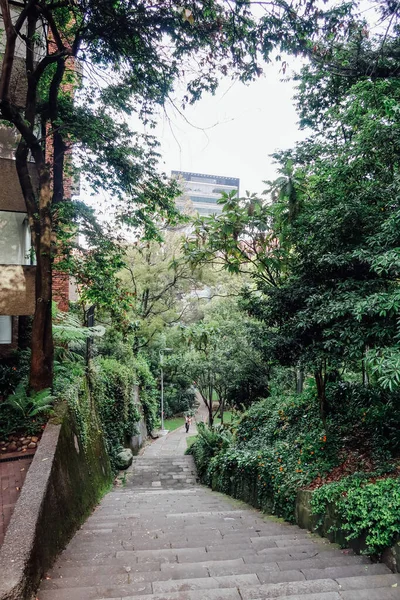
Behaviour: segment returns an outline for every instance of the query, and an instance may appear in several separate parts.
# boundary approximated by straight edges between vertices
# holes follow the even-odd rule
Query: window
[[[0,316],[0,344],[12,344],[12,316]]]
[[[6,264],[27,265],[31,264],[31,246],[30,231],[26,214],[15,212],[0,211],[0,264]]]
[[[207,216],[213,214],[221,214],[222,210],[218,208],[220,207],[214,207],[206,208],[195,206],[195,210],[200,214],[198,215],[205,215]]]
[[[0,125],[0,157],[13,160],[15,159],[15,153],[20,136],[15,128],[4,125]]]
[[[195,203],[208,203],[216,205],[219,198],[220,197],[216,198],[207,197],[193,196],[191,194],[190,199]]]

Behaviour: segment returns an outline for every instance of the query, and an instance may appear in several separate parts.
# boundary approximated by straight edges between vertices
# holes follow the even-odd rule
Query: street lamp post
[[[163,380],[164,376],[163,367],[163,363],[164,353],[167,352],[172,352],[172,348],[164,348],[164,349],[160,351],[160,363],[161,385],[161,429],[160,434],[162,435],[166,435],[169,431],[164,429],[164,384]]]
[[[161,430],[164,431],[164,395],[163,376],[163,366],[162,359],[160,363],[161,371]],[[161,360],[163,356],[164,355],[161,355]]]

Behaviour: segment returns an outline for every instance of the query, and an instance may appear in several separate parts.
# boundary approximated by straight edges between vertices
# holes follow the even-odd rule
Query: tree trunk
[[[214,416],[213,415],[212,404],[208,406],[209,413],[209,417],[208,422],[209,420],[209,426],[212,427],[213,425]]]
[[[327,410],[326,401],[326,374],[321,367],[320,369],[316,370],[314,375],[317,387],[317,394],[319,402],[320,412],[320,416],[325,428],[326,428],[326,408]]]
[[[297,368],[296,371],[296,391],[299,395],[303,392],[304,378],[304,372],[301,368]]]
[[[39,200],[39,233],[36,237],[35,247],[37,260],[35,285],[36,297],[36,303],[32,329],[32,348],[31,365],[29,385],[33,390],[38,391],[45,388],[51,388],[53,384],[53,368],[54,350],[52,330],[52,271],[51,238],[52,227],[51,216],[51,205],[52,193],[50,183],[50,174],[47,165],[42,165],[39,174],[40,187]]]

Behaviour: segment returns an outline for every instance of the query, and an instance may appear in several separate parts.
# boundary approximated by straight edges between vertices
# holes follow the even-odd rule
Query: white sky
[[[169,114],[170,122],[165,117],[160,120],[160,124],[155,133],[162,145],[163,166],[168,175],[172,169],[236,177],[240,178],[240,195],[244,194],[246,190],[259,193],[264,189],[263,180],[272,179],[276,176],[276,169],[269,155],[274,151],[293,147],[295,142],[306,137],[306,133],[299,130],[293,102],[294,86],[292,81],[282,81],[285,75],[279,72],[280,63],[272,62],[264,68],[264,76],[247,86],[237,83],[233,85],[229,81],[225,81],[214,97],[209,95],[199,102],[185,110],[184,115],[193,126],[189,125],[179,114],[171,110]],[[378,33],[377,12],[380,2],[375,0],[360,0],[358,4],[360,15],[368,20],[374,33]],[[290,67],[286,75],[292,75],[292,69],[298,72],[301,67],[300,59],[282,57],[287,59]],[[333,6],[338,0],[328,0],[328,6]]]
[[[275,168],[269,155],[276,150],[293,147],[295,141],[305,137],[305,133],[298,130],[297,118],[292,99],[294,92],[293,82],[282,81],[283,74],[279,72],[279,63],[266,66],[265,75],[256,81],[246,86],[238,82],[224,81],[214,97],[209,94],[193,106],[187,107],[182,116],[171,107],[167,115],[160,117],[160,123],[154,133],[161,143],[161,151],[163,158],[162,166],[169,175],[172,169],[236,177],[240,178],[240,195],[244,194],[246,190],[259,193],[264,189],[263,180],[274,178]]]

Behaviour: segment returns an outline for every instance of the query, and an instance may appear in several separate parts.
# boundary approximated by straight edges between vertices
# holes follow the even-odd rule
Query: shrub
[[[150,433],[159,425],[159,396],[156,381],[152,374],[148,363],[143,355],[138,355],[132,362],[132,368],[135,370],[137,381],[140,387],[140,400],[143,410],[147,431]]]
[[[314,491],[311,502],[313,514],[324,515],[329,504],[333,504],[340,521],[340,529],[347,533],[346,540],[364,537],[367,547],[367,553],[376,554],[393,544],[400,531],[400,478],[388,478],[371,481],[372,474],[360,474],[345,478],[338,482],[327,484]],[[330,531],[338,530],[338,526],[332,526]]]
[[[230,445],[218,446],[217,439],[214,444],[205,444],[200,435],[191,449],[197,463],[200,462],[200,475],[204,482],[211,483],[214,488],[247,501],[254,505],[290,520],[294,519],[294,508],[297,490],[309,483],[316,477],[321,476],[338,464],[340,443],[336,433],[332,430],[328,435],[319,416],[318,405],[313,391],[309,390],[302,395],[283,398],[270,398],[254,404],[243,415],[237,427],[236,434]]]
[[[95,362],[96,368],[93,380],[93,390],[98,409],[106,446],[114,470],[116,470],[116,456],[126,442],[136,431],[136,423],[140,420],[140,415],[134,400],[134,386],[138,383],[135,371],[113,358],[97,358]]]
[[[186,450],[186,454],[193,454],[196,464],[198,473],[201,480],[205,481],[207,477],[207,471],[209,467],[211,458],[230,447],[232,443],[232,436],[229,431],[221,427],[210,428],[203,423],[197,423],[197,429],[198,435],[191,447]]]
[[[13,352],[10,357],[1,359],[0,370],[0,404],[2,399],[6,399],[11,394],[12,394],[20,382],[27,382],[29,372],[30,358],[30,350],[18,350]]]
[[[379,457],[394,455],[398,454],[400,450],[400,437],[398,433],[400,429],[400,394],[376,387],[367,387],[360,384],[345,382],[328,385],[327,392],[331,415],[342,438],[346,438],[358,449],[362,448]]]

